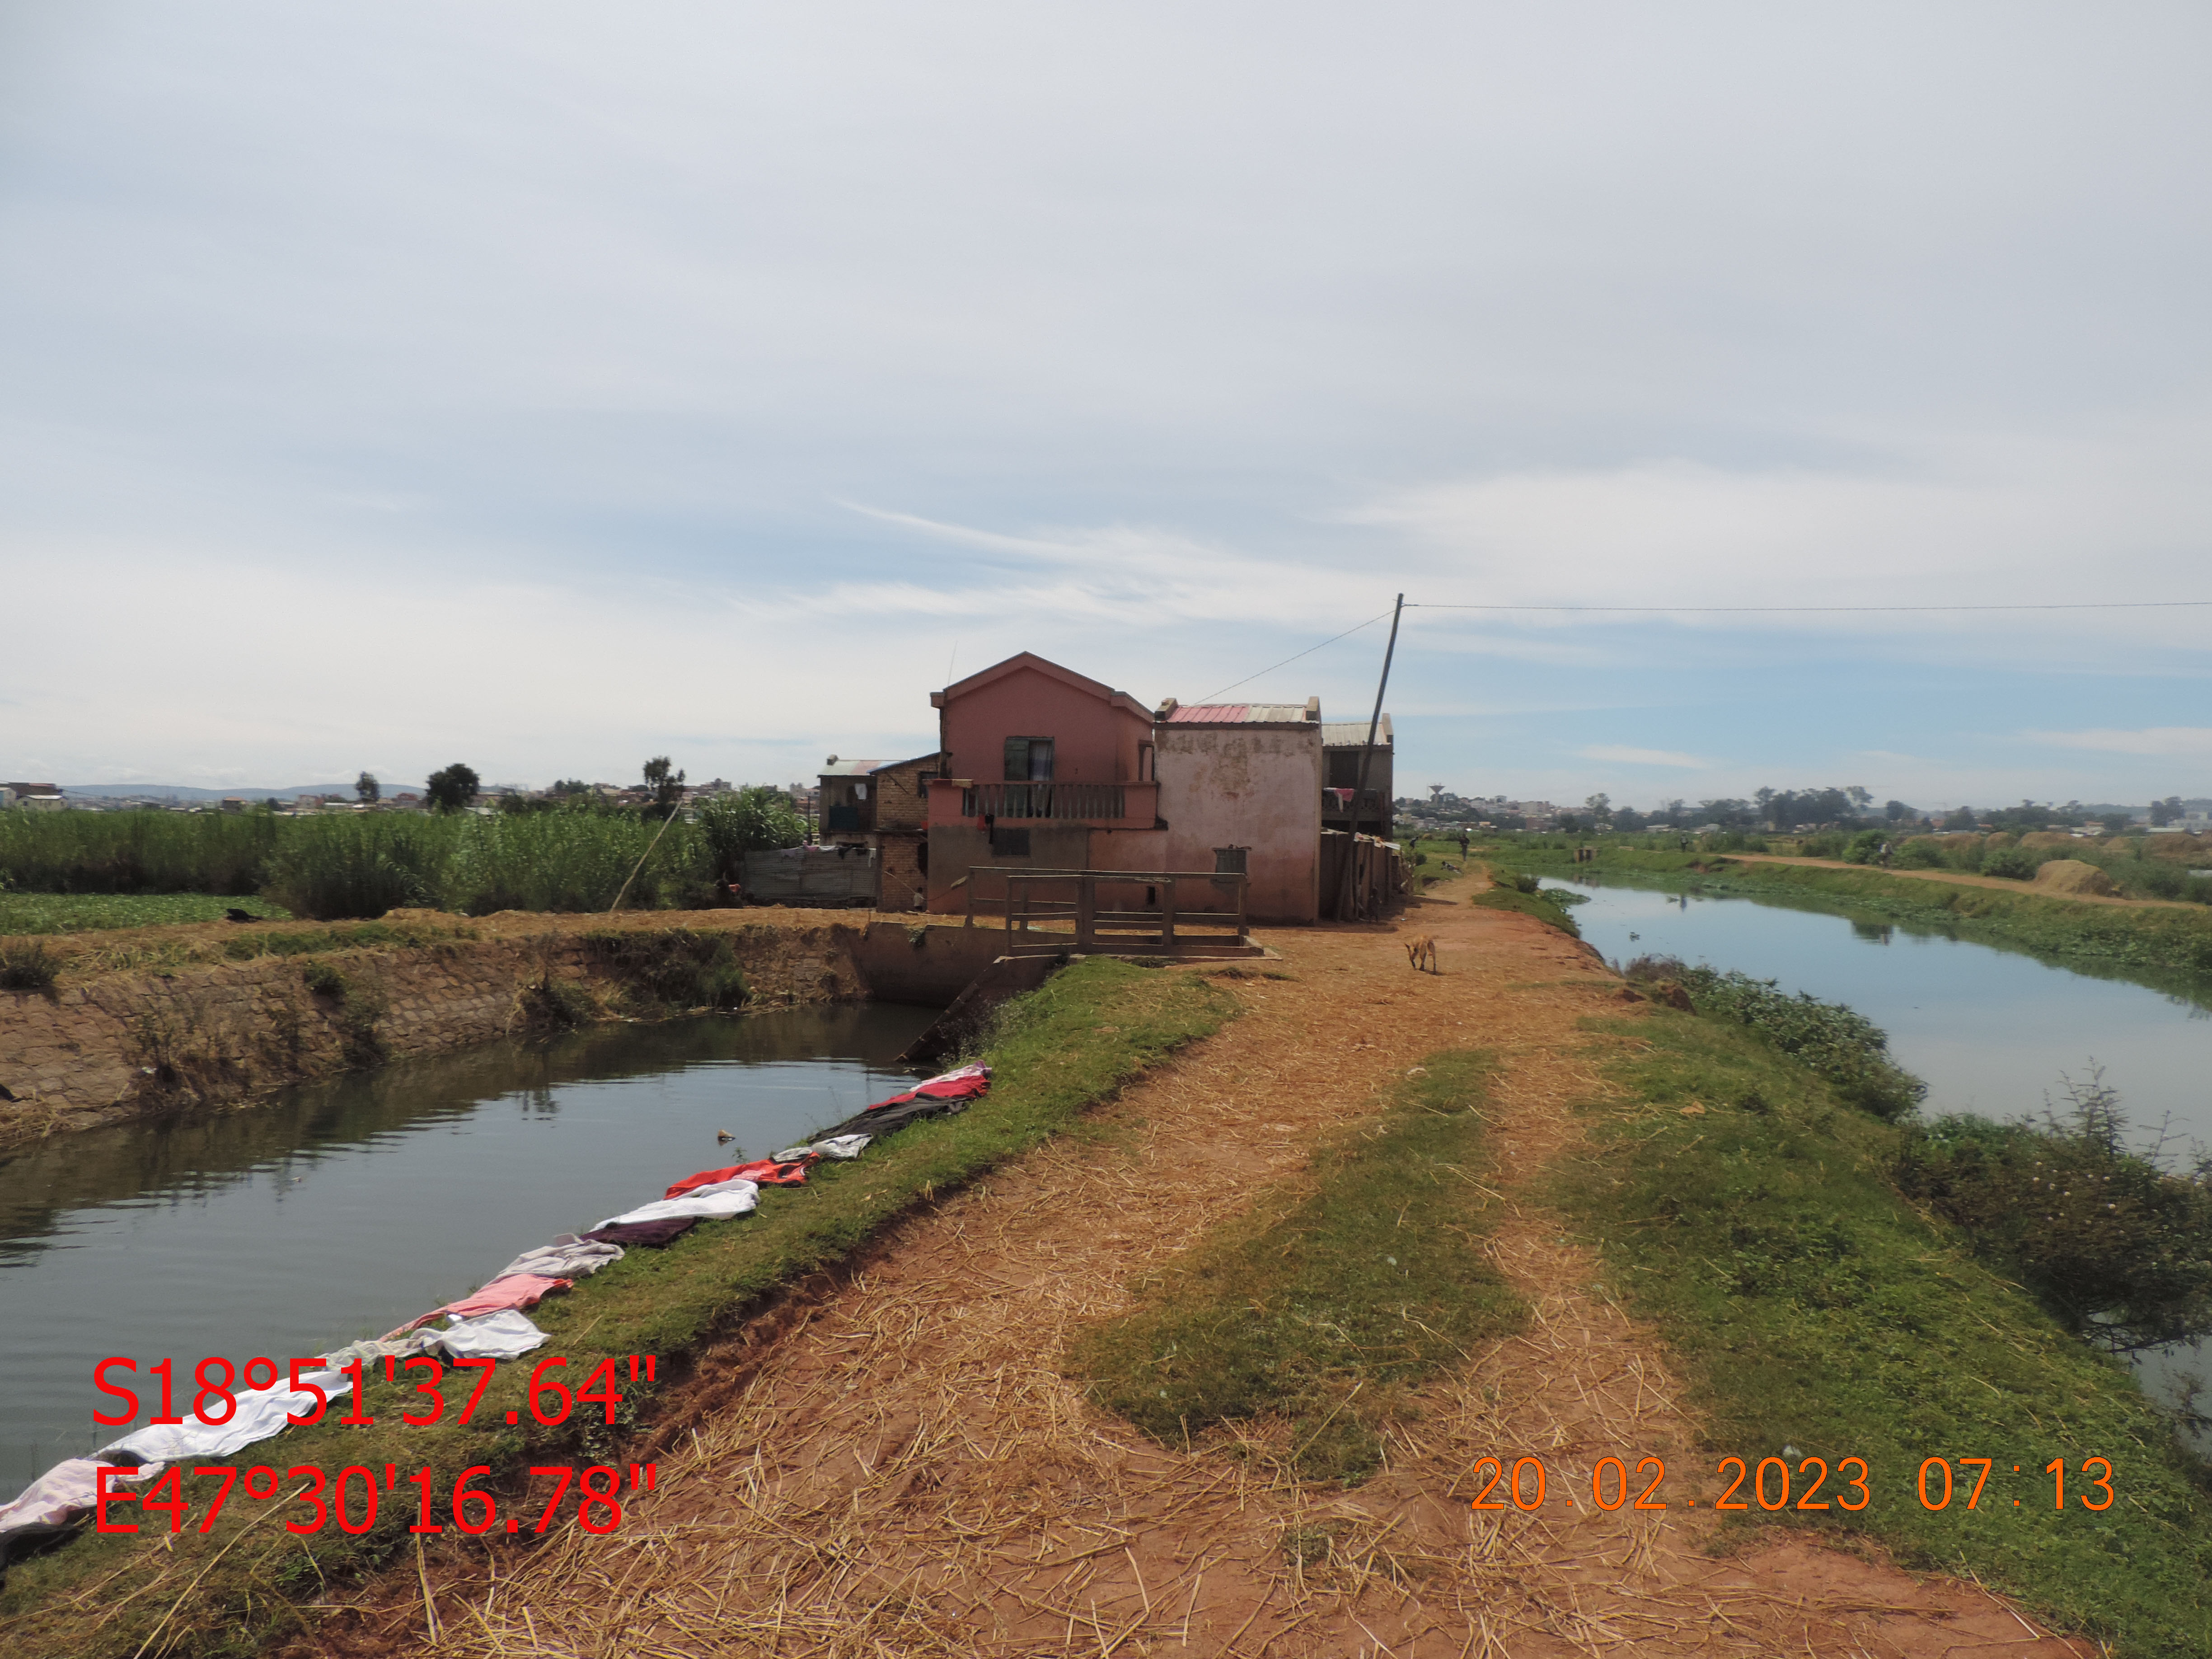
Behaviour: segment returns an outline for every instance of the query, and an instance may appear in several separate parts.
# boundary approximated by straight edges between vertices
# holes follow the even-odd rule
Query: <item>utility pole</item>
[[[1350,818],[1351,836],[1347,844],[1337,906],[1338,920],[1346,920],[1354,879],[1360,803],[1366,789],[1404,600],[1402,592],[1397,595],[1386,653],[1367,737],[1362,753]]]

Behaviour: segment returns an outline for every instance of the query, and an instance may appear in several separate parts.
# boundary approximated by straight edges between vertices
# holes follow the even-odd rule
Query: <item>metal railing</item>
[[[1120,819],[1125,816],[1125,790],[1121,784],[1038,782],[974,783],[963,790],[963,817],[1017,820],[1071,820]]]

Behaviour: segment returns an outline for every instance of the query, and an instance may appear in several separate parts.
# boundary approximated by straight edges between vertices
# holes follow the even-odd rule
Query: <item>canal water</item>
[[[166,1118],[70,1136],[0,1162],[0,1501],[61,1458],[86,1452],[128,1431],[94,1425],[93,1365],[104,1356],[176,1359],[179,1381],[201,1357],[305,1356],[381,1332],[473,1289],[521,1251],[652,1199],[682,1176],[783,1148],[912,1082],[894,1058],[936,1015],[928,1008],[861,1005],[595,1029],[548,1042],[492,1044],[294,1090],[246,1110]]]
[[[2096,1071],[2116,1091],[2140,1146],[2164,1138],[2168,1153],[2186,1159],[2194,1143],[2212,1146],[2212,984],[2164,992],[2117,978],[2091,977],[2019,953],[1868,919],[1726,897],[1625,887],[1610,879],[1550,878],[1588,896],[1571,909],[1585,939],[1619,966],[1641,955],[1662,955],[1775,981],[1783,988],[1847,1005],[1883,1028],[1896,1060],[1929,1085],[1925,1114],[1967,1113],[2004,1121],[2063,1107],[2067,1079],[2087,1081]],[[2183,1378],[2212,1379],[2212,1345],[2198,1344],[2138,1356],[2137,1376],[2154,1397],[2171,1398]],[[2198,1437],[2199,1449],[2212,1454],[2212,1437]]]
[[[2149,1132],[2166,1121],[2181,1143],[2212,1140],[2212,985],[2194,1000],[2114,978],[2092,977],[2018,953],[1882,922],[1753,902],[1626,887],[1607,879],[1560,882],[1589,896],[1571,911],[1585,939],[1617,965],[1650,953],[1777,981],[1784,989],[1846,1004],[1884,1029],[1898,1062],[1929,1084],[1926,1113],[1966,1112],[2002,1120],[2041,1111],[2069,1078],[2085,1079],[2099,1066],[2134,1123]]]

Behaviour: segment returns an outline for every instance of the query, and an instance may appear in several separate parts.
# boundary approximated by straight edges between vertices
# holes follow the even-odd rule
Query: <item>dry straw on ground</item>
[[[569,1531],[532,1555],[446,1556],[441,1639],[426,1644],[423,1600],[383,1587],[317,1642],[328,1653],[414,1650],[491,1659],[750,1654],[851,1659],[974,1654],[1392,1656],[1398,1659],[1646,1652],[1962,1655],[2070,1652],[1972,1586],[1932,1582],[1799,1540],[1715,1555],[1709,1521],[1692,1513],[1576,1509],[1476,1515],[1467,1505],[1478,1460],[1541,1454],[1556,1483],[1584,1494],[1596,1459],[1685,1453],[1695,1437],[1658,1346],[1595,1288],[1594,1264],[1529,1193],[1530,1178],[1576,1138],[1571,1105],[1603,1091],[1580,1020],[1618,990],[1589,952],[1524,917],[1431,902],[1417,921],[1443,947],[1441,975],[1412,975],[1387,932],[1317,930],[1273,936],[1292,978],[1232,981],[1247,1013],[1100,1115],[1097,1135],[1060,1140],[905,1228],[850,1282],[827,1287],[710,1356],[690,1421],[664,1427],[659,1485],[610,1537]],[[1285,1425],[1268,1422],[1162,1448],[1091,1404],[1061,1365],[1070,1334],[1129,1304],[1127,1289],[1270,1183],[1297,1174],[1319,1137],[1375,1109],[1379,1092],[1429,1052],[1482,1047],[1504,1060],[1487,1111],[1498,1157],[1493,1257],[1534,1308],[1530,1325],[1425,1390],[1392,1430],[1385,1471],[1353,1491],[1300,1483]]]

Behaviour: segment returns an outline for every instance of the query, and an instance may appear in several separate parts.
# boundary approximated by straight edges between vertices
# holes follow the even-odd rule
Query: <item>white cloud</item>
[[[2056,746],[2123,755],[2212,759],[2212,726],[2157,726],[2136,729],[2094,729],[2075,732],[2040,731],[2025,733],[2029,739]]]
[[[1717,763],[1699,757],[1681,752],[1620,745],[1601,744],[1584,747],[1577,751],[1582,757],[1596,761],[1636,765],[1693,769],[1709,769]]]

